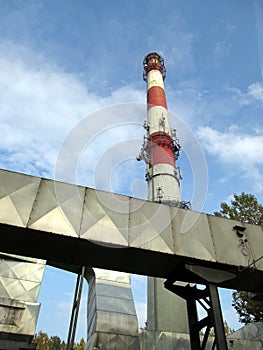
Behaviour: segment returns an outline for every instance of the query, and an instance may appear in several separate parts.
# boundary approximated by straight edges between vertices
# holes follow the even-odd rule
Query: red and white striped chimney
[[[148,199],[157,202],[177,202],[179,205],[181,201],[179,175],[175,162],[179,155],[180,146],[175,134],[175,130],[171,131],[169,120],[164,87],[164,81],[166,73],[163,58],[158,54],[154,52],[147,55],[144,60],[144,71],[143,75],[144,79],[147,83],[147,111],[148,109],[147,119],[144,123],[144,127],[147,131],[147,135],[144,142],[141,153],[137,159],[144,159],[148,165],[147,168],[146,179],[148,182]]]

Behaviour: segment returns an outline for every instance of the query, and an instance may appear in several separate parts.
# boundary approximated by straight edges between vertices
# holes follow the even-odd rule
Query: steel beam
[[[168,278],[176,271],[177,275],[175,280],[184,282],[205,284],[210,283],[220,287],[242,290],[258,293],[262,291],[263,283],[263,261],[262,257],[263,235],[262,227],[177,208],[162,204],[136,199],[83,187],[0,170],[0,240],[1,250],[7,253],[46,259],[48,264],[77,272],[81,266],[92,266],[102,269],[127,272],[155,277]],[[240,238],[236,233],[236,226],[245,228],[243,236],[245,247],[240,245]]]
[[[211,328],[214,328],[215,336],[214,345],[213,343],[212,349],[216,346],[218,350],[227,350],[227,344],[224,330],[224,326],[219,298],[217,288],[217,287],[209,282],[203,290],[198,289],[195,285],[193,286],[188,285],[184,286],[179,286],[174,284],[176,281],[169,279],[164,284],[166,289],[185,299],[187,303],[188,321],[189,327],[191,350],[200,350],[207,349],[207,343]],[[203,307],[207,314],[207,316],[200,320],[198,319],[197,306],[197,301]],[[205,327],[205,332],[203,336],[201,336],[201,330]]]
[[[78,318],[80,304],[82,292],[84,276],[85,272],[85,267],[83,266],[78,274],[76,282],[74,297],[72,306],[72,310],[68,333],[67,344],[66,350],[72,350],[74,349],[74,345],[76,330]]]

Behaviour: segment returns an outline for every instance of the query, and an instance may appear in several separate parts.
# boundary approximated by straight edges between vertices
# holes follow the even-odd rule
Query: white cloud
[[[176,115],[181,116],[184,121],[190,125],[190,127],[194,129],[200,126],[210,125],[229,125],[230,121],[237,120],[241,112],[243,107],[240,102],[240,92],[238,89],[230,88],[223,86],[220,90],[207,89],[201,79],[190,79],[179,82],[175,90],[169,86],[166,88],[166,92],[169,108],[170,111],[174,111]]]
[[[228,196],[224,202],[225,202],[230,205],[232,200],[234,200],[234,195],[232,194]]]
[[[217,158],[225,165],[229,165],[244,177],[254,182],[255,190],[259,192],[263,191],[263,183],[261,171],[261,167],[263,166],[263,158],[262,154],[263,144],[263,133],[259,133],[259,129],[256,134],[250,134],[242,132],[235,126],[234,126],[224,132],[218,131],[209,127],[199,127],[197,134],[201,142],[209,154]]]
[[[78,122],[92,113],[99,110],[103,107],[117,103],[134,102],[145,102],[145,93],[134,89],[131,85],[122,87],[111,92],[109,96],[100,96],[90,91],[77,76],[65,72],[39,54],[23,46],[15,45],[9,42],[0,42],[0,119],[1,123],[0,136],[1,140],[0,147],[1,156],[0,167],[24,172],[36,175],[53,176],[58,153],[64,139]],[[108,139],[118,142],[131,135],[131,131],[121,131],[117,129],[110,134],[106,135],[102,143],[102,149],[108,143]],[[90,151],[91,158],[86,166],[86,171],[91,168],[97,155],[97,148]],[[131,120],[141,122],[143,118],[142,114],[130,115]],[[128,121],[124,114],[123,121]],[[134,150],[135,155],[138,150]]]
[[[263,101],[263,83],[259,82],[254,82],[248,86],[246,93],[242,93],[239,89],[235,88],[230,88],[228,89],[232,94],[233,92],[233,99],[237,100],[241,106],[247,106],[258,102],[262,103]]]
[[[117,165],[136,157],[141,145],[143,130],[139,125],[146,117],[145,98],[145,92],[134,89],[132,85],[124,86],[111,92],[109,96],[100,96],[90,91],[78,77],[71,74],[66,73],[37,53],[22,46],[1,42],[0,47],[0,119],[1,123],[0,134],[0,151],[1,155],[0,167],[32,174],[50,177],[54,176],[58,153],[65,138],[80,121],[93,114],[93,121],[99,132],[94,135],[95,139],[88,138],[86,142],[91,141],[88,148],[83,148],[80,157],[79,166],[82,170],[81,177],[84,183],[88,181],[89,174],[95,171],[97,176],[95,185],[102,187],[108,187],[109,175],[114,172]],[[59,302],[51,303],[54,314],[66,330],[72,304],[70,297],[64,295]],[[139,301],[136,305],[140,325],[144,325],[146,318],[146,302]],[[135,178],[131,171],[131,167],[124,167],[122,172],[117,173],[116,186],[120,186],[122,179]],[[86,328],[86,297],[82,298],[79,325],[81,329]],[[107,118],[112,119],[118,109],[122,112],[118,117],[118,122],[112,128],[104,127],[100,123]],[[127,105],[126,102],[139,102],[139,104]],[[102,108],[114,104],[120,104],[116,107]],[[96,112],[102,109],[102,113]],[[91,124],[88,129],[92,129]]]
[[[248,88],[248,95],[255,100],[257,100],[263,102],[263,84],[258,82],[251,84]]]
[[[240,132],[235,128],[236,132],[232,128],[227,130],[226,132],[220,132],[209,127],[200,127],[198,130],[198,135],[201,140],[210,154],[217,156],[222,161],[226,163],[233,163],[240,164],[245,162],[251,165],[263,164],[263,157],[259,157],[263,147],[263,135],[251,135]]]

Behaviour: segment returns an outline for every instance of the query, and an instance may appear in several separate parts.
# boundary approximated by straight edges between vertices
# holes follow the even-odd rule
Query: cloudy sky
[[[33,0],[0,0],[0,155],[0,168],[68,181],[144,198],[146,194],[146,185],[144,181],[144,164],[136,162],[135,157],[139,151],[144,132],[140,124],[146,117],[145,98],[145,84],[142,79],[142,61],[147,52],[156,51],[163,55],[167,69],[166,92],[172,127],[177,129],[183,147],[178,164],[183,170],[182,199],[193,202],[193,209],[212,213],[219,208],[221,202],[230,200],[233,193],[253,193],[262,203],[263,185],[263,120],[263,3],[259,0],[223,0],[183,1],[167,0],[161,3],[156,0],[135,1]],[[52,268],[47,268],[40,296],[42,306],[38,328],[66,339],[75,276]],[[145,278],[133,276],[133,287],[142,326],[145,320]],[[87,138],[71,164],[72,156],[65,157],[66,144],[70,141],[74,150],[78,143],[76,130],[80,129],[82,121],[88,117],[90,128],[87,132]],[[225,317],[232,328],[238,328],[237,318],[232,309],[229,292],[221,291]],[[85,309],[83,305],[78,336],[85,336]]]

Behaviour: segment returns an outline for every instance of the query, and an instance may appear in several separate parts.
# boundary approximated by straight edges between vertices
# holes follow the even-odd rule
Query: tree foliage
[[[37,350],[66,350],[66,343],[63,341],[61,341],[60,337],[56,336],[50,336],[49,338],[48,334],[41,331],[39,331],[35,336],[33,342],[37,344],[36,349]],[[85,342],[83,338],[80,340],[81,341],[74,344],[74,350],[84,350],[85,346]]]
[[[257,198],[253,195],[242,192],[241,195],[234,194],[233,199],[229,205],[225,202],[221,202],[221,211],[213,213],[217,216],[240,221],[242,222],[254,224],[259,225],[263,225],[263,206],[258,202]],[[235,309],[238,314],[240,322],[246,324],[253,322],[263,322],[263,302],[250,299],[249,297],[249,293],[244,291],[234,291],[232,297],[233,295],[232,305]]]
[[[224,322],[224,327],[225,335],[227,336],[234,332],[234,329],[230,328],[226,320]]]
[[[235,331],[233,330],[235,329],[231,329],[228,324],[226,320],[225,319],[223,323],[224,325],[224,331],[226,336],[227,336]],[[214,327],[213,326],[210,330],[209,335],[211,337],[215,337]],[[201,335],[204,335],[203,331],[201,331]]]
[[[249,297],[249,293],[244,291],[234,291],[232,295],[233,297],[232,305],[233,305],[239,316],[239,321],[242,323],[247,324],[253,322],[263,322],[263,302],[250,299]]]
[[[41,331],[39,331],[39,332],[35,337],[33,342],[37,344],[36,350],[49,350],[51,345],[51,342],[49,338],[48,334]]]
[[[62,350],[66,349],[66,344],[61,341],[61,339],[57,336],[51,336],[50,339],[50,348],[47,350]]]
[[[242,192],[241,196],[236,194],[233,195],[234,199],[231,201],[231,205],[229,205],[225,202],[221,202],[221,210],[218,212],[214,212],[215,216],[223,217],[239,221],[246,223],[256,224],[258,225],[263,224],[263,205],[259,204],[257,198],[253,195]]]
[[[74,350],[84,350],[85,346],[85,342],[83,338],[82,338],[79,343],[78,343],[74,346]]]

